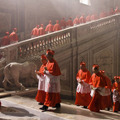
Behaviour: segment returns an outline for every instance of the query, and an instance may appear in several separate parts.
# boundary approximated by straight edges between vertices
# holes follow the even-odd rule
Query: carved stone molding
[[[102,49],[96,52],[95,52],[93,56],[95,57],[93,57],[94,61],[94,64],[98,64],[99,65],[101,70],[105,70],[106,75],[110,78],[112,79],[113,78],[114,64],[114,45],[110,45],[107,47],[102,47]]]

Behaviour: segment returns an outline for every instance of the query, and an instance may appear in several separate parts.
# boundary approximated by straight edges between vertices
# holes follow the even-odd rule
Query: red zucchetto
[[[80,65],[85,66],[86,66],[86,63],[84,62],[80,62]]]
[[[49,49],[45,52],[48,54],[54,55],[56,53],[52,50]]]
[[[99,65],[95,64],[91,67],[99,69]]]
[[[119,76],[114,76],[114,80],[119,79]]]
[[[100,73],[104,74],[106,72],[104,70],[100,70]]]
[[[47,59],[47,58],[43,53],[41,56],[42,59]]]

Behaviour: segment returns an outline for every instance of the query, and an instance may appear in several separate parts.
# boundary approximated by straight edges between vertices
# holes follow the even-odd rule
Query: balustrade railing
[[[48,49],[50,48],[51,49],[58,49],[58,48],[66,45],[70,43],[71,43],[71,30],[69,29],[65,29],[67,30],[63,30],[56,32],[52,33],[37,37],[26,40],[16,43],[3,47],[0,48],[1,58],[3,57],[6,58],[6,62],[8,63],[12,61],[22,61],[20,60],[24,61],[30,59],[31,57],[39,55],[39,56],[43,53]]]

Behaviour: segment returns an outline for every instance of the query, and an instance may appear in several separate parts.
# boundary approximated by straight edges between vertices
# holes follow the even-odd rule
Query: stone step
[[[8,97],[12,95],[9,93],[2,92],[1,94],[0,92],[0,98]]]
[[[5,91],[4,88],[0,88],[0,93]]]
[[[32,97],[34,93],[38,92],[37,91],[37,88],[28,88],[23,91],[16,91],[10,95],[16,95],[23,96]]]
[[[37,88],[28,88],[23,91],[6,91],[3,89],[1,89],[0,95],[0,99],[1,98],[17,95],[22,96],[33,97],[33,95],[37,92]]]

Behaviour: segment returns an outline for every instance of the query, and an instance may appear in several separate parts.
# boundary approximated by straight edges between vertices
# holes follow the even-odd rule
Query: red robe
[[[63,30],[66,26],[66,22],[63,18],[60,22],[60,25]]]
[[[45,100],[44,105],[54,107],[56,104],[61,102],[60,93],[54,93],[46,92],[46,96]],[[47,66],[46,64],[47,69],[51,75],[56,76],[60,76],[61,74],[60,69],[57,62],[53,59],[51,60],[53,61],[48,61]]]
[[[81,16],[79,20],[80,25],[81,23],[85,23],[86,21],[84,17],[85,16]]]
[[[90,20],[91,18],[91,22],[93,20],[97,20],[98,18],[98,16],[93,14],[93,16],[92,14]]]
[[[8,44],[10,44],[10,40],[9,35],[8,37],[7,35],[3,37],[1,41],[1,45],[0,46],[10,45]]]
[[[99,18],[103,18],[107,16],[105,12],[101,12],[99,16]]]
[[[111,94],[107,96],[102,96],[102,100],[103,98],[104,103],[103,103],[106,108],[111,108],[112,106]],[[111,88],[111,81],[106,75],[105,78],[107,85],[104,87],[110,90]]]
[[[41,90],[38,90],[37,94],[35,98],[37,102],[42,103],[46,102],[45,101],[45,91]],[[46,67],[46,63],[45,65],[42,65],[39,70],[39,74],[40,76],[45,74],[43,73],[44,71],[44,67]]]
[[[33,29],[31,33],[32,36],[34,37],[39,36],[38,32],[39,34],[38,30],[40,30],[36,27],[34,28]]]
[[[86,22],[87,22],[91,21],[90,16],[89,14],[86,18]]]
[[[50,22],[46,27],[45,31],[48,32],[53,32],[53,26]]]
[[[38,33],[39,37],[40,35],[44,35],[45,33],[45,31],[43,27],[41,27],[38,29]]]
[[[73,21],[74,26],[76,23],[76,25],[79,24],[79,18],[77,16]]]
[[[56,23],[53,27],[53,31],[57,31],[61,30],[61,25],[60,27],[59,23]]]
[[[67,26],[70,27],[68,26],[73,26],[73,22],[70,18],[66,23]]]
[[[116,13],[114,14],[120,13],[120,12],[119,8],[116,8],[114,13]]]
[[[91,100],[90,92],[88,93],[82,93],[78,92],[80,93],[76,92],[76,97],[75,104],[78,105],[84,106],[88,106]],[[90,80],[91,75],[89,71],[87,69],[83,71],[83,70],[80,69],[77,74],[76,77],[76,79],[79,79],[84,80],[85,83],[89,83],[89,78]]]
[[[10,34],[9,38],[10,36],[10,43],[14,42],[18,42],[18,36],[14,31]]]
[[[115,111],[119,111],[120,109],[120,102],[118,101],[114,102],[113,103],[113,113]],[[114,81],[112,88],[112,93],[115,88],[117,90],[118,92],[120,96],[120,81],[119,83],[115,82]]]
[[[95,91],[95,93],[88,107],[88,109],[95,112],[99,112],[100,110],[105,109],[105,105],[104,107],[102,103],[104,103],[104,102],[101,95],[100,95],[98,91]],[[106,85],[106,81],[104,76],[99,72],[97,74],[93,73],[90,79],[90,86],[91,84],[94,88],[105,87]]]

